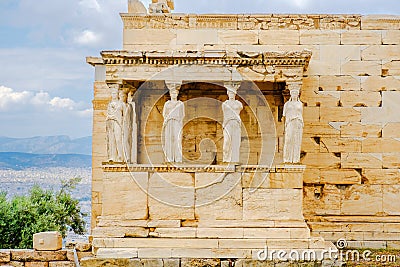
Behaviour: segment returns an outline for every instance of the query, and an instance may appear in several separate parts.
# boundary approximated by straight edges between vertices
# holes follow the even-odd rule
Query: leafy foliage
[[[32,242],[33,234],[45,231],[59,231],[64,237],[70,228],[77,234],[85,234],[85,223],[83,219],[86,214],[82,213],[79,205],[79,201],[71,196],[71,192],[80,181],[80,178],[74,178],[67,181],[63,181],[61,189],[57,191],[51,190],[45,190],[35,185],[27,196],[15,196],[12,200],[7,200],[6,193],[0,193],[0,249],[32,248]]]

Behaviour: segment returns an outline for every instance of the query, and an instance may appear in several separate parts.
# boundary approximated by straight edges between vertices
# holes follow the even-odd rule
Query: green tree
[[[0,193],[0,249],[21,248],[32,248],[32,242],[33,234],[45,231],[58,231],[65,237],[69,228],[78,234],[85,234],[85,225],[84,218],[86,214],[82,213],[79,205],[79,201],[71,196],[71,192],[81,180],[80,178],[74,178],[67,181],[62,181],[62,185],[61,189],[57,191],[51,190],[45,190],[36,185],[32,188],[27,196],[14,196],[11,200],[7,200],[6,193]]]

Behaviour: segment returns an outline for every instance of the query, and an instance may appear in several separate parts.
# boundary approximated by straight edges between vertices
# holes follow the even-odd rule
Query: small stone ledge
[[[259,165],[236,165],[232,164],[228,165],[183,165],[177,164],[173,165],[169,165],[137,164],[129,164],[117,162],[103,162],[102,167],[105,172],[171,172],[194,173],[199,173],[203,172],[210,173],[232,173],[236,172],[245,173],[303,173],[306,167],[307,166],[301,165],[280,165],[269,167],[271,166]]]

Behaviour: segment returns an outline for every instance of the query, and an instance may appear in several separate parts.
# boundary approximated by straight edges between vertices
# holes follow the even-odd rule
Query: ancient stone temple
[[[400,99],[400,18],[391,16],[331,15],[259,15],[225,14],[201,15],[172,13],[174,1],[154,1],[147,10],[140,1],[129,0],[129,13],[120,14],[124,25],[122,51],[101,51],[101,57],[90,57],[86,60],[95,67],[93,141],[92,228],[94,252],[99,257],[148,258],[167,259],[186,258],[256,259],[260,249],[328,250],[336,240],[344,237],[351,246],[382,248],[400,246],[400,117],[397,112]]]

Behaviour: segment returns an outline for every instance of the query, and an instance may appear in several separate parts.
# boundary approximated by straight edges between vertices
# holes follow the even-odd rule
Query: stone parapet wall
[[[13,250],[0,250],[0,266],[15,267],[75,267],[74,256],[74,252],[71,250],[47,251],[38,251],[26,249],[22,250],[11,249]],[[84,253],[80,252],[78,257],[86,257],[91,255],[91,253]]]

